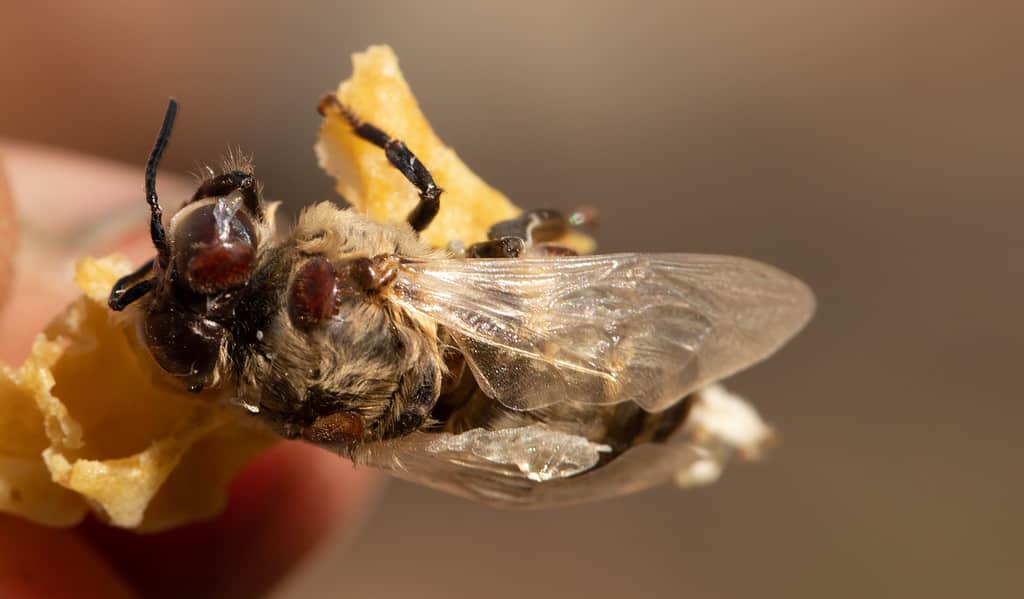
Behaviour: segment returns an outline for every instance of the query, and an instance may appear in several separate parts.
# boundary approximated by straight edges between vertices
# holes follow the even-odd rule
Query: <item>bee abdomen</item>
[[[610,457],[614,457],[634,446],[646,443],[660,443],[665,441],[677,431],[685,421],[693,402],[693,396],[689,395],[662,412],[648,413],[632,402],[627,402],[617,405],[607,422],[607,431],[603,442],[613,447]]]
[[[592,442],[609,446],[612,451],[601,454],[601,463],[607,463],[636,445],[665,442],[682,428],[690,411],[694,396],[688,396],[663,411],[654,413],[647,412],[634,402],[624,402],[614,405],[601,405],[573,402],[565,402],[537,410],[519,411],[508,408],[486,396],[476,383],[471,374],[467,370],[457,385],[442,395],[434,407],[431,416],[442,430],[456,434],[479,428],[495,430],[541,423],[555,430],[585,437]]]

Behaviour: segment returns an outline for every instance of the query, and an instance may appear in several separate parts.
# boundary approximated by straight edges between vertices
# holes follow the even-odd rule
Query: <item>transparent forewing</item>
[[[508,407],[527,411],[568,399],[599,403],[633,401],[650,411],[661,410],[705,384],[725,377],[770,355],[805,324],[814,309],[813,295],[803,283],[778,269],[750,260],[722,256],[675,254],[617,254],[547,259],[488,259],[409,262],[395,281],[395,300],[405,308],[424,313],[446,327],[458,344],[483,391]]]

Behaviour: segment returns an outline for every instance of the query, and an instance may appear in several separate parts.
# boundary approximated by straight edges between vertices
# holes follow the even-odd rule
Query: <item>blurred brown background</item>
[[[1024,318],[1020,314],[1024,249],[1024,41],[1020,3],[854,2],[582,3],[310,3],[288,8],[252,3],[152,2],[145,7],[106,0],[7,7],[0,25],[0,136],[60,145],[138,164],[140,173],[169,94],[184,106],[166,166],[178,172],[217,158],[230,142],[254,152],[269,195],[301,204],[331,197],[330,182],[317,169],[312,155],[316,99],[350,73],[349,54],[372,43],[391,43],[436,130],[479,172],[524,206],[565,208],[586,202],[601,208],[603,250],[694,251],[748,255],[783,267],[807,280],[819,295],[820,311],[808,330],[772,360],[730,381],[784,432],[784,444],[764,464],[735,466],[713,487],[684,493],[669,487],[604,504],[540,513],[501,513],[399,482],[391,485],[358,535],[326,548],[280,595],[392,597],[1019,597],[1022,515],[1020,358],[1024,357]],[[70,201],[90,201],[87,188]]]

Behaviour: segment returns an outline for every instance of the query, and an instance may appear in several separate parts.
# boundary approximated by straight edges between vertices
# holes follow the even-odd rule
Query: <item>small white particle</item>
[[[701,459],[693,463],[687,468],[677,473],[675,479],[678,485],[685,488],[706,485],[715,482],[720,476],[722,472],[721,464],[710,458],[708,459]]]

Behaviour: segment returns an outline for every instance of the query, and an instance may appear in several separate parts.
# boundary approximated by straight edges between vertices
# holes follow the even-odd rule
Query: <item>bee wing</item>
[[[742,258],[688,254],[614,254],[546,259],[459,259],[406,262],[395,282],[395,301],[405,308],[429,316],[450,331],[484,393],[516,410],[538,409],[567,399],[598,403],[636,402],[648,411],[659,411],[708,383],[719,380],[766,358],[803,327],[814,311],[815,299],[806,284],[771,266]]]
[[[541,508],[596,500],[641,490],[663,482],[703,457],[700,448],[681,439],[662,444],[634,447],[608,464],[595,468],[606,447],[575,435],[546,429],[539,424],[525,427],[492,431],[477,428],[461,434],[417,432],[397,440],[377,442],[362,446],[352,458],[356,463],[367,464],[384,469],[399,478],[500,507],[515,508]]]
[[[711,385],[693,395],[691,413],[683,425],[663,440],[635,445],[616,455],[607,446],[557,428],[567,423],[555,421],[514,428],[491,430],[476,428],[459,434],[419,431],[398,439],[368,443],[350,450],[354,461],[379,467],[402,479],[500,507],[532,509],[592,501],[644,490],[674,477],[680,485],[692,486],[713,481],[733,454],[755,458],[762,445],[771,439],[771,431],[747,404],[718,385]]]

